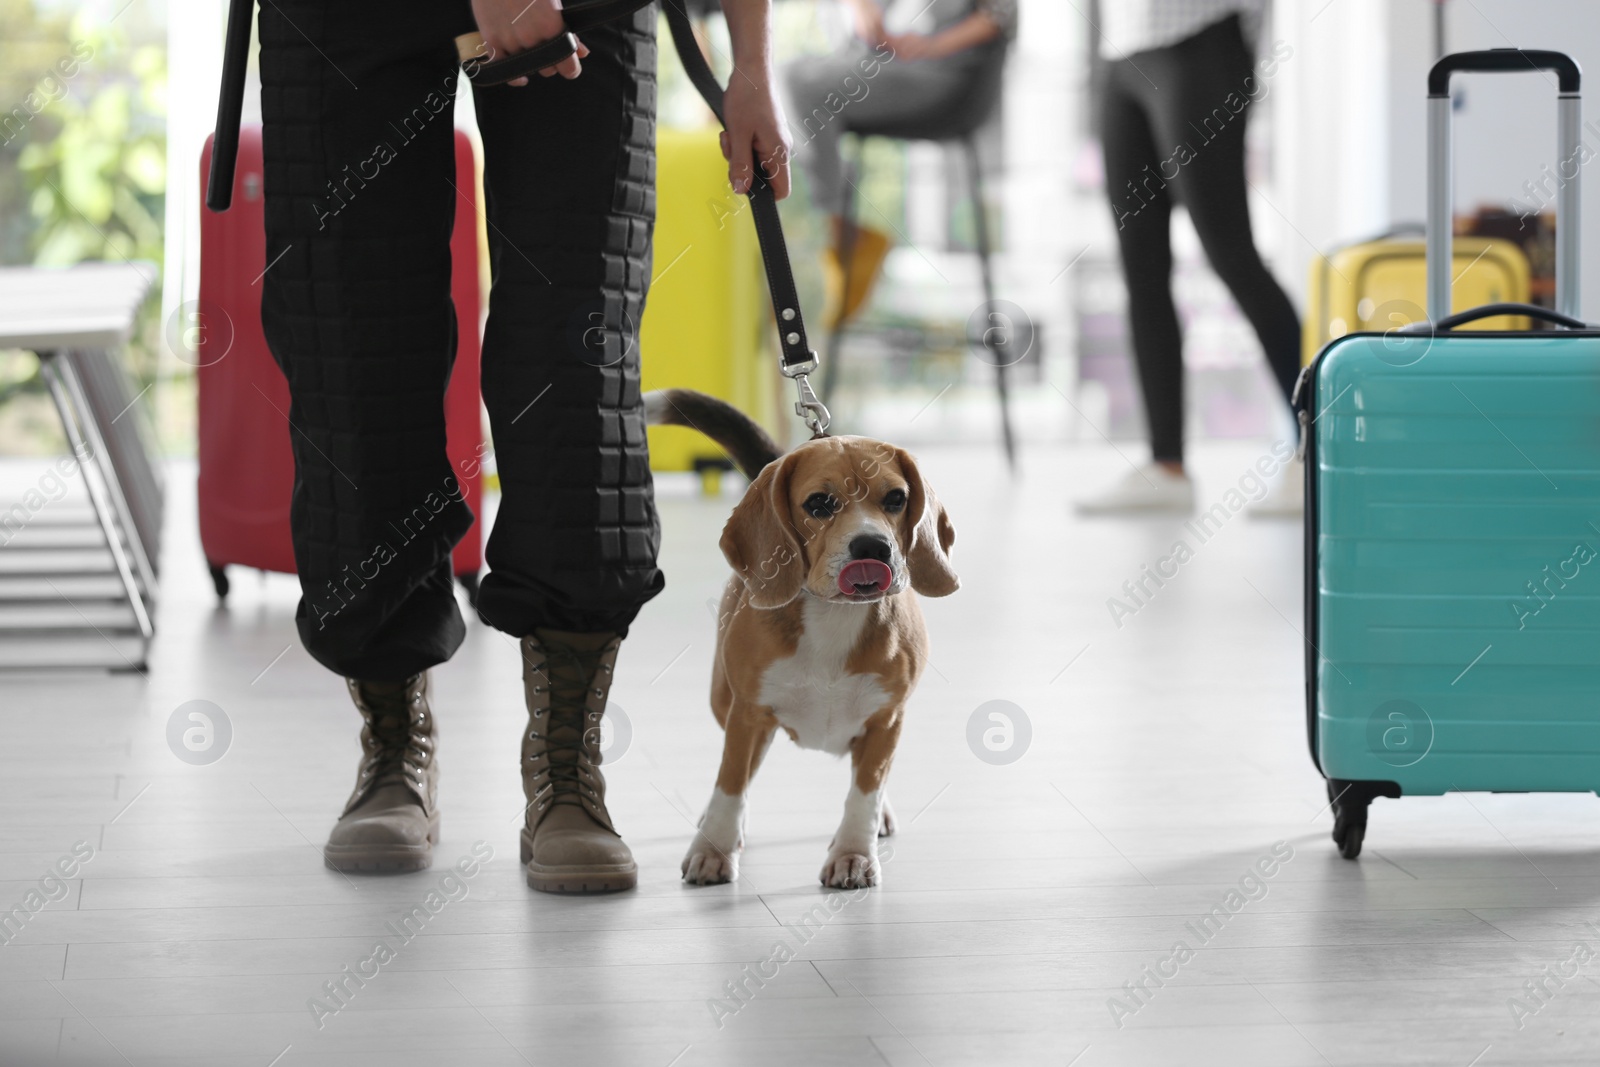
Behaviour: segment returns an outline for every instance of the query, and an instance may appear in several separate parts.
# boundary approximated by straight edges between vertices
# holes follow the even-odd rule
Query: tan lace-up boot
[[[636,885],[637,869],[630,851],[615,830],[605,804],[605,781],[599,769],[601,726],[620,639],[612,634],[586,634],[540,629],[522,640],[525,691],[530,720],[522,745],[522,777],[528,805],[521,840],[521,857],[530,887],[547,892],[594,893],[630,889]]]
[[[436,737],[434,719],[428,703],[428,675],[424,673],[402,682],[386,683],[347,681],[352,698],[366,721],[361,736],[363,755],[356,786],[325,847],[325,861],[328,867],[345,871],[407,871],[427,868],[431,863],[431,847],[438,837]]]

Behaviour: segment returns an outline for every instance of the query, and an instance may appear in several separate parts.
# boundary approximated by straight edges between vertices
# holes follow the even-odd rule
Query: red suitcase
[[[184,325],[191,329],[198,382],[199,523],[202,546],[219,598],[226,598],[229,585],[225,569],[230,563],[287,574],[296,571],[288,522],[293,476],[287,383],[268,350],[261,325],[259,280],[266,270],[263,189],[262,127],[250,124],[241,129],[232,205],[225,213],[202,210],[199,303]],[[480,298],[476,205],[476,163],[469,137],[457,129],[455,145],[458,197],[452,240],[452,295],[458,318],[458,350],[446,397],[447,451],[473,512],[481,517]],[[474,602],[483,560],[481,522],[477,520],[453,552],[454,571]],[[211,142],[208,137],[200,164],[202,188],[210,169]]]

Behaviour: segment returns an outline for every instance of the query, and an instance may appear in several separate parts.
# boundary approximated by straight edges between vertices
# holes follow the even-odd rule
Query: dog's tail
[[[656,425],[676,425],[697,430],[722,447],[745,476],[753,481],[763,468],[780,456],[782,451],[761,426],[735,407],[719,399],[697,391],[680,388],[647,392],[643,397],[648,424]]]

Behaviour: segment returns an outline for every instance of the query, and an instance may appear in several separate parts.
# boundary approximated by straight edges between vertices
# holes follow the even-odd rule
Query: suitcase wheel
[[[1364,806],[1346,808],[1337,812],[1332,836],[1343,858],[1353,860],[1359,856],[1365,834],[1367,812]]]
[[[230,583],[224,565],[208,563],[209,572],[219,601],[225,601],[230,590]]]
[[[1359,856],[1363,845],[1370,805],[1377,796],[1397,798],[1402,794],[1399,785],[1389,782],[1349,781],[1329,778],[1326,783],[1327,794],[1334,819],[1332,837],[1343,858],[1353,860]]]
[[[472,608],[476,609],[478,602],[480,586],[480,579],[477,573],[457,575],[457,581],[465,592]]]

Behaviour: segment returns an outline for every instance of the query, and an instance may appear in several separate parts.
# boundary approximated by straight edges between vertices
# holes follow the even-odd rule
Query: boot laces
[[[545,742],[546,761],[544,795],[538,807],[544,810],[557,803],[584,805],[586,798],[597,803],[596,767],[600,760],[601,713],[588,707],[590,695],[604,695],[604,690],[594,684],[595,676],[606,667],[600,661],[606,649],[580,650],[543,637],[544,662],[534,666],[549,694],[548,707],[541,712],[549,718],[541,733],[537,713],[528,737]]]
[[[361,769],[361,777],[366,786],[366,792],[379,785],[400,782],[420,789],[424,788],[424,772],[431,759],[431,751],[427,738],[429,711],[424,700],[419,676],[408,680],[394,693],[376,690],[370,685],[352,684],[352,691],[356,702],[366,719],[367,750]]]

